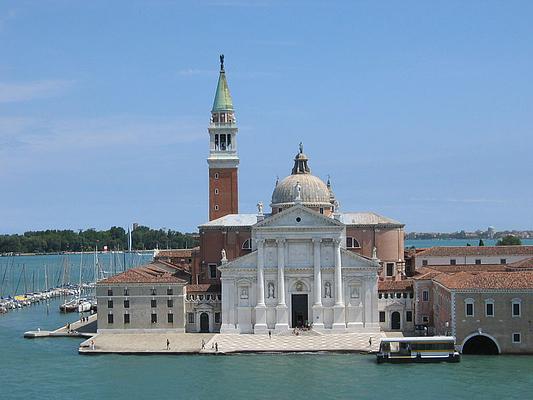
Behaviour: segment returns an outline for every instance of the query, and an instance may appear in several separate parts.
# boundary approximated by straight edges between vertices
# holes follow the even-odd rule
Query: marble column
[[[323,318],[322,295],[321,261],[321,244],[322,240],[319,238],[313,238],[313,253],[314,275],[314,303],[312,307],[313,311],[313,329],[324,329]]]
[[[222,324],[220,330],[221,333],[236,333],[236,328],[234,318],[234,310],[235,306],[233,297],[234,279],[227,279],[221,278],[222,294]]]
[[[365,330],[369,330],[373,331],[378,330],[379,332],[378,312],[377,301],[377,276],[370,275],[365,277],[364,284],[364,324]]]
[[[340,239],[334,239],[335,282],[335,296],[334,315],[334,319],[332,328],[335,330],[346,330],[345,315],[345,307],[343,297],[342,264]]]
[[[278,296],[278,304],[276,308],[276,320],[275,331],[278,332],[286,331],[289,329],[288,322],[288,311],[285,298],[285,246],[286,242],[285,239],[277,239],[278,273],[278,288],[277,292]]]
[[[255,318],[254,333],[267,333],[266,315],[266,311],[264,291],[264,246],[265,240],[263,239],[256,240],[257,248],[257,282],[256,286],[257,298],[257,303],[255,309]]]

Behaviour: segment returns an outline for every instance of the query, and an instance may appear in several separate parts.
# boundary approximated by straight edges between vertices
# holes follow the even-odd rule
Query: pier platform
[[[83,342],[78,350],[80,354],[207,354],[205,355],[251,353],[295,353],[318,352],[357,353],[366,353],[378,351],[380,339],[385,337],[385,333],[350,333],[319,335],[274,335],[270,337],[266,334],[257,335],[251,334],[210,334],[188,333],[160,334],[154,333],[132,334],[101,333]],[[167,337],[170,342],[169,350],[165,349]],[[205,344],[204,348],[200,347],[203,339]]]
[[[38,330],[29,331],[24,333],[24,337],[32,339],[34,338],[53,337],[76,337],[89,338],[96,335],[97,314],[87,317],[87,321],[82,322],[78,320],[67,325],[61,327],[53,331],[43,330],[38,329]]]

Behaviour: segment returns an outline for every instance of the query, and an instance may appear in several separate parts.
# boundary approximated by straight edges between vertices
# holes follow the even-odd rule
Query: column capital
[[[281,245],[285,245],[286,241],[286,239],[284,238],[279,238],[275,240],[277,241],[276,242],[278,246]]]
[[[314,237],[313,239],[312,237],[312,241],[314,244],[318,244],[316,243],[320,244],[323,240],[322,238],[318,238]]]
[[[255,241],[257,245],[264,245],[265,241],[265,239],[256,239]]]
[[[335,245],[340,245],[341,241],[342,240],[338,238],[334,238],[333,241]]]

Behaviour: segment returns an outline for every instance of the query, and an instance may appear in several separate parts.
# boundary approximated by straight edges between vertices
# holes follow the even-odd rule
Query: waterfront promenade
[[[80,320],[72,322],[53,331],[43,330],[37,329],[39,330],[28,331],[23,334],[25,338],[60,337],[91,337],[96,334],[97,314],[94,314],[87,317],[87,321],[81,322]]]
[[[120,354],[223,354],[256,353],[333,352],[345,353],[377,351],[380,339],[385,337],[385,333],[378,333],[310,334],[296,336],[291,334],[285,335],[265,335],[243,334],[215,334],[179,333],[159,334],[155,333],[137,334],[130,333],[126,334],[100,334],[83,342],[78,350],[80,354],[107,354],[111,353]],[[170,342],[168,351],[166,347],[166,339]],[[202,339],[206,345],[202,348]],[[90,345],[93,340],[94,348]],[[372,343],[370,347],[370,338]]]

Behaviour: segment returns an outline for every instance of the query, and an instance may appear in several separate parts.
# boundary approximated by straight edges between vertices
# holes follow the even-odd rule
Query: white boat
[[[455,348],[455,337],[451,336],[434,336],[432,337],[408,337],[386,338],[381,340],[379,351],[377,354],[377,363],[383,363],[428,362],[460,362],[460,355]]]

